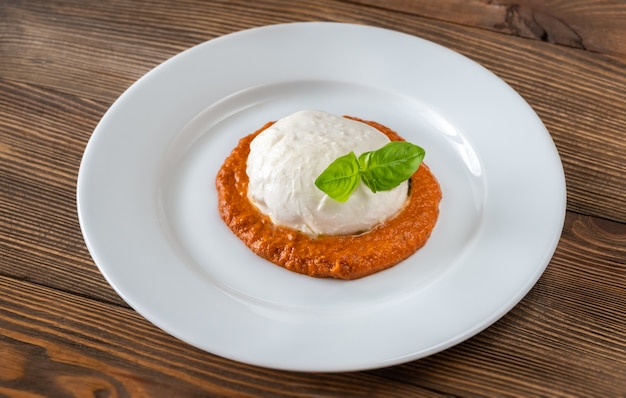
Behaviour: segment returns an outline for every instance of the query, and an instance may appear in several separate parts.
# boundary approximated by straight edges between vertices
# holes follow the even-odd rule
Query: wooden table
[[[626,1],[484,1],[320,0],[314,2],[162,0],[149,1],[9,0],[0,3],[0,396],[108,397],[149,396],[557,396],[617,397],[626,395]],[[224,359],[194,348],[156,328],[128,306],[103,279],[85,247],[76,214],[76,181],[81,157],[92,131],[106,110],[128,86],[152,68],[188,47],[234,31],[275,23],[318,20],[347,22],[395,29],[439,43],[465,55],[488,68],[517,90],[541,117],[555,141],[565,169],[568,193],[566,221],[557,250],[544,275],[521,303],[491,327],[467,341],[431,357],[398,366],[369,371],[333,374],[314,374],[269,370]]]

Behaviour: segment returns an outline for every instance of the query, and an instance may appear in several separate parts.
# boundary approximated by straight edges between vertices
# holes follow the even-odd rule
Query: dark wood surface
[[[162,0],[153,1],[7,0],[0,2],[0,397],[255,396],[557,396],[626,397],[626,1],[428,1],[320,0],[315,2]],[[518,91],[538,113],[555,141],[565,169],[568,193],[566,222],[557,250],[544,275],[521,303],[491,327],[470,340],[431,357],[390,368],[338,374],[311,374],[270,370],[230,361],[194,348],[159,330],[130,308],[103,279],[85,247],[76,215],[76,180],[82,154],[91,133],[106,110],[129,85],[153,67],[190,46],[238,30],[275,23],[314,20],[357,23],[399,30],[442,44],[486,66]]]

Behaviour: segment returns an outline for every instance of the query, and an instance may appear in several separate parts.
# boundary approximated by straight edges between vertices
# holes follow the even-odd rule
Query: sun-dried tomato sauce
[[[442,193],[438,182],[425,164],[421,164],[418,170],[411,178],[407,204],[396,216],[376,226],[367,232],[356,235],[325,236],[313,237],[288,227],[274,224],[269,217],[261,213],[247,197],[248,181],[246,166],[250,142],[261,132],[274,123],[270,121],[257,131],[241,139],[230,155],[226,159],[216,177],[216,185],[218,193],[218,207],[221,217],[231,230],[256,254],[291,271],[315,277],[329,277],[343,279],[357,279],[391,267],[410,256],[426,243],[437,221]],[[387,135],[392,140],[403,140],[396,132],[378,123],[348,117],[368,124]]]

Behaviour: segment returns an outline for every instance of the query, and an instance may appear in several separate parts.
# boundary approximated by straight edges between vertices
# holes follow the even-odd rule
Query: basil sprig
[[[361,181],[374,193],[393,189],[411,177],[417,170],[425,155],[424,149],[411,143],[403,141],[393,141],[377,150],[363,153],[357,158],[353,151],[336,159],[319,175],[315,181],[316,186],[334,200],[345,203]]]

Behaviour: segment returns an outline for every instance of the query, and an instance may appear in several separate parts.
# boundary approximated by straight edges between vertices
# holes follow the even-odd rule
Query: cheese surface
[[[342,203],[335,201],[315,186],[315,180],[333,160],[352,151],[358,156],[364,152],[379,149],[390,141],[385,134],[366,124],[322,111],[303,110],[282,118],[258,135],[251,143],[246,168],[249,179],[248,198],[260,211],[270,217],[274,223],[292,228],[313,236],[322,235],[345,235],[362,233],[396,215],[404,206],[407,200],[408,181],[389,191],[373,193],[361,182],[349,199]]]

